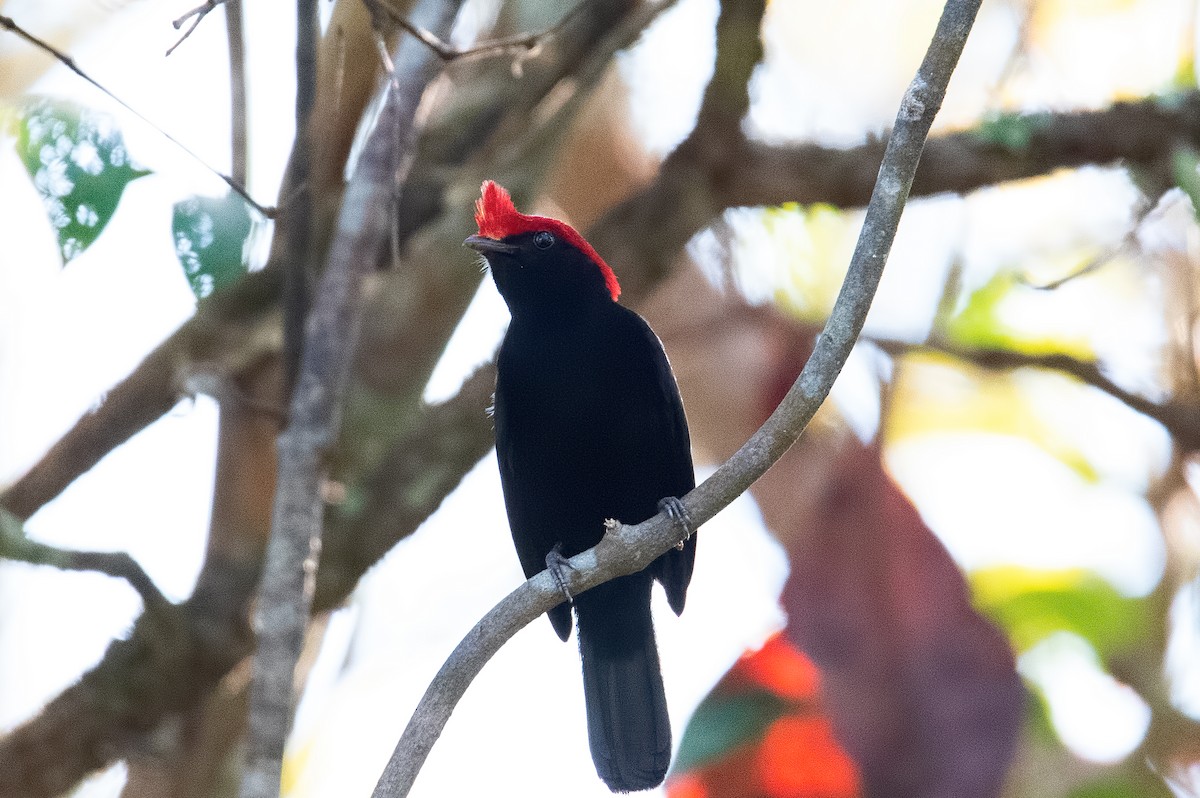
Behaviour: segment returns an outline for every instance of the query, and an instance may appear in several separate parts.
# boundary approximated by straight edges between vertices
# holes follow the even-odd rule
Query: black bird
[[[512,317],[498,355],[494,413],[497,454],[508,518],[517,552],[527,578],[600,542],[606,518],[636,524],[658,513],[661,504],[677,515],[681,506],[676,500],[695,485],[687,424],[678,388],[659,339],[640,315],[617,303],[620,290],[615,274],[578,232],[560,220],[518,213],[505,189],[487,180],[475,208],[479,232],[464,243],[482,254]],[[658,578],[676,615],[682,612],[693,567],[696,539],[694,535],[640,572],[611,581],[575,597],[590,747],[597,772],[613,792],[644,790],[662,783],[670,761],[671,733],[650,609],[651,580]],[[571,630],[570,604],[563,602],[548,613],[555,631],[565,642]]]

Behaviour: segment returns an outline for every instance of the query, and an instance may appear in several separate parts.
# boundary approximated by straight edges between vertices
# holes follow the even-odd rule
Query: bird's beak
[[[510,244],[507,244],[499,240],[479,235],[472,235],[463,241],[464,246],[471,248],[484,255],[485,257],[491,254],[507,254],[515,252],[518,248]]]

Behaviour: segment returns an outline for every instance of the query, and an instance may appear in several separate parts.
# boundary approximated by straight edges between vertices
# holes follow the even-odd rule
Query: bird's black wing
[[[521,459],[518,448],[522,444],[515,439],[509,404],[510,388],[502,381],[505,372],[501,370],[494,399],[493,417],[495,429],[497,456],[507,514],[515,548],[526,578],[532,577],[546,568],[546,555],[558,541],[551,541],[546,536],[547,531],[554,528],[555,522],[549,521],[529,499],[528,477],[517,464]],[[549,610],[548,616],[557,635],[564,641],[569,638],[572,624],[570,604],[564,602]]]
[[[629,453],[644,472],[637,477],[646,482],[653,502],[641,517],[625,518],[620,520],[639,522],[658,512],[658,501],[667,497],[682,497],[696,486],[689,434],[683,402],[672,370],[660,340],[646,322],[634,312],[626,311],[630,319],[631,334],[640,339],[636,347],[646,354],[638,359],[649,371],[636,377],[635,383],[647,395],[630,401],[649,417],[644,420],[646,427],[654,431],[636,451]],[[693,569],[696,549],[696,535],[692,534],[681,549],[672,549],[657,559],[650,567],[651,572],[662,583],[672,610],[677,614],[682,612]]]

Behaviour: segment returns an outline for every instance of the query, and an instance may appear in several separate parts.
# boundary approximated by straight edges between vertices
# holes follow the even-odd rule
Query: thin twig
[[[696,525],[705,522],[746,490],[794,443],[825,398],[861,332],[892,243],[925,140],[982,0],[948,0],[927,54],[902,101],[845,281],[828,321],[799,377],[770,418],[735,455],[682,501]],[[554,579],[543,571],[510,594],[475,626],[443,666],[419,703],[374,791],[374,798],[394,798],[407,795],[424,761],[465,689],[484,664],[515,632],[562,600]],[[614,577],[642,569],[677,542],[679,531],[664,513],[633,527],[614,523],[599,545],[571,559],[567,586],[576,594]]]
[[[1065,275],[1044,283],[1035,282],[1024,275],[1018,276],[1021,282],[1031,288],[1040,291],[1049,291],[1056,290],[1070,282],[1093,273],[1126,254],[1135,253],[1140,250],[1139,232],[1148,217],[1160,207],[1158,203],[1140,200],[1135,207],[1134,216],[1121,240],[1089,260],[1077,269]]]
[[[61,570],[80,571],[94,571],[125,580],[141,597],[146,612],[151,615],[162,615],[171,605],[141,566],[126,552],[81,551],[58,548],[29,539],[19,518],[0,506],[0,557],[31,564],[51,566]]]
[[[274,209],[262,205],[250,196],[246,189],[231,177],[210,166],[194,152],[173,136],[156,125],[147,117],[110,91],[82,70],[70,56],[38,37],[28,32],[9,17],[0,14],[0,27],[10,31],[53,57],[79,77],[100,91],[123,108],[148,125],[169,141],[228,185],[231,190],[237,194],[265,218],[274,218],[275,213]]]
[[[449,62],[460,59],[475,58],[508,53],[519,55],[534,55],[545,42],[565,29],[588,5],[587,0],[581,1],[555,24],[538,32],[521,34],[496,39],[463,49],[457,48],[443,41],[424,28],[416,25],[381,0],[365,0],[373,13],[380,8],[391,21],[417,39],[444,61]]]
[[[1033,368],[1063,373],[1110,395],[1131,409],[1161,423],[1180,446],[1193,451],[1200,450],[1200,411],[1187,403],[1171,402],[1161,404],[1122,388],[1103,372],[1097,363],[1082,360],[1063,354],[1029,354],[1005,349],[964,347],[943,339],[934,339],[920,344],[884,339],[871,339],[872,343],[892,357],[922,351],[941,353],[988,370],[1011,370],[1021,368]]]
[[[1020,15],[1015,40],[1002,68],[988,90],[989,97],[986,107],[992,108],[1005,107],[1003,93],[1009,83],[1028,59],[1034,24],[1033,0],[1027,0],[1019,11],[1013,11]]]
[[[169,56],[185,41],[190,37],[204,18],[218,6],[224,4],[227,0],[207,0],[203,4],[191,10],[172,22],[173,27],[178,30],[190,19],[194,17],[192,23],[178,41],[166,51],[165,55]]]
[[[340,425],[340,404],[347,385],[363,310],[363,283],[374,270],[391,229],[390,199],[398,169],[404,168],[416,138],[418,105],[441,62],[414,47],[402,47],[397,55],[399,89],[388,85],[385,105],[362,151],[355,174],[347,187],[327,263],[305,333],[300,372],[292,399],[288,426],[279,438],[279,466],[273,518],[256,618],[259,635],[252,685],[246,763],[239,794],[244,798],[271,798],[278,795],[284,744],[291,725],[293,701],[293,675],[309,616],[322,533],[324,505],[320,489],[326,473],[325,454],[336,440]],[[460,3],[428,0],[420,5],[438,29],[450,27]]]

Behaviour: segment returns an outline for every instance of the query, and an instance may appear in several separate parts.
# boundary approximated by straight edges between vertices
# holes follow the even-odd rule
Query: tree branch
[[[1188,403],[1170,402],[1161,404],[1124,389],[1103,373],[1097,363],[1080,360],[1065,354],[1030,354],[1003,349],[965,347],[943,339],[935,339],[919,344],[883,339],[871,339],[872,343],[891,356],[895,356],[924,351],[941,353],[988,370],[1011,370],[1021,368],[1034,368],[1064,373],[1108,394],[1135,411],[1161,423],[1179,446],[1192,451],[1200,450],[1200,409]]]
[[[0,495],[0,503],[19,518],[27,519],[110,452],[170,410],[185,393],[203,388],[255,365],[265,354],[280,348],[273,304],[279,293],[279,269],[267,269],[250,274],[228,290],[216,292],[201,303],[196,315],[144,359],[135,371],[111,389],[97,409],[83,416],[28,472]]]
[[[716,58],[713,75],[705,90],[694,129],[672,156],[689,149],[730,143],[742,139],[741,124],[750,107],[749,84],[754,70],[763,58],[761,29],[765,8],[764,0],[726,0],[721,3],[716,26]],[[708,156],[721,160],[727,159],[716,151]]]
[[[386,456],[365,481],[360,492],[368,497],[366,508],[352,519],[339,518],[339,507],[331,508],[331,538],[318,571],[314,607],[317,611],[331,609],[342,602],[362,575],[402,539],[420,526],[431,515],[471,469],[488,453],[494,442],[491,419],[483,411],[491,401],[495,383],[495,366],[489,362],[466,380],[455,397],[424,410],[394,443]]]
[[[668,274],[677,255],[689,240],[728,207],[721,195],[734,173],[747,167],[742,156],[748,144],[740,125],[749,107],[748,82],[763,53],[760,32],[764,2],[723,2],[716,24],[717,56],[712,79],[705,91],[694,129],[662,163],[658,177],[648,188],[609,211],[589,233],[589,240],[613,262],[640,265],[638,272],[622,272],[622,293],[645,291]]]
[[[1158,97],[1119,103],[1102,110],[1012,115],[985,123],[973,130],[943,135],[931,140],[911,188],[914,196],[967,192],[985,186],[1047,174],[1056,169],[1120,163],[1164,171],[1171,186],[1169,159],[1178,142],[1200,138],[1200,93],[1191,90],[1166,103]],[[827,202],[842,207],[860,207],[869,195],[876,166],[883,154],[883,142],[873,142],[849,149],[836,149],[813,145],[779,146],[751,143],[737,169],[731,172],[720,197],[726,206],[753,206],[777,204],[787,198],[798,203]]]
[[[306,331],[300,371],[291,404],[290,422],[279,439],[279,469],[274,513],[256,619],[259,636],[251,695],[246,767],[241,781],[241,798],[271,798],[278,795],[284,745],[291,726],[293,674],[309,619],[316,565],[320,549],[324,503],[321,489],[325,474],[325,455],[336,441],[340,424],[340,405],[350,376],[352,357],[362,318],[362,283],[375,268],[391,227],[391,200],[395,183],[403,181],[411,163],[418,105],[441,62],[402,46],[394,59],[399,67],[379,118],[364,147],[353,179],[348,185],[328,261]],[[439,29],[449,28],[461,3],[443,0],[427,0],[419,5]]]
[[[168,57],[192,35],[204,18],[212,11],[220,5],[224,4],[228,0],[206,0],[203,4],[190,10],[172,22],[173,27],[178,30],[191,19],[191,23],[180,39],[165,52]]]
[[[168,411],[189,388],[194,376],[203,374],[205,384],[231,377],[257,362],[266,353],[280,351],[277,308],[282,286],[282,265],[291,258],[273,258],[262,271],[255,272],[200,303],[196,315],[156,348],[131,374],[106,393],[104,403],[76,423],[31,470],[0,495],[0,504],[26,519],[107,454]],[[460,160],[448,163],[434,155],[435,164],[422,167],[442,177],[431,193],[441,197],[451,182],[445,175],[463,168],[462,160],[483,147],[494,130],[514,118],[527,118],[532,108],[566,72],[589,58],[591,49],[614,49],[597,31],[627,27],[629,12],[585,2],[580,7],[595,12],[584,33],[564,43],[563,53],[550,53],[549,76],[535,78],[530,68],[516,97],[487,88],[495,103],[470,102],[474,113],[487,122],[483,134],[463,153],[463,111],[454,110],[431,135],[454,149]],[[382,292],[387,298],[403,293],[399,308],[383,304],[371,317],[402,318],[421,309],[446,307],[448,293],[460,294],[463,307],[478,281],[445,261],[453,251],[442,244],[455,239],[448,234],[437,242],[437,252],[423,250],[411,265],[421,269],[421,279],[406,278],[406,283],[433,284],[432,288]],[[368,335],[365,343],[376,374],[390,361],[421,365],[440,352],[440,345],[429,332],[428,319],[421,317],[409,326]],[[453,223],[454,216],[444,219],[421,209],[404,208],[405,236],[423,224],[444,228]],[[398,394],[411,394],[411,386],[400,387],[389,377],[386,391]],[[471,166],[471,171],[495,172],[494,158]],[[623,40],[636,34],[652,17],[642,14]],[[370,357],[377,350],[397,353],[387,359]],[[495,149],[510,150],[506,141]],[[279,226],[288,225],[286,213]],[[405,201],[415,192],[405,191]],[[469,213],[457,214],[469,221]],[[625,288],[633,296],[638,289]]]
[[[303,129],[315,104],[317,76],[317,50],[320,31],[317,0],[297,0],[297,35],[296,58],[297,88],[295,102],[296,117],[295,122],[297,131]]]
[[[810,146],[769,146],[749,143],[747,151],[728,151],[725,159],[737,166],[692,182],[674,171],[665,174],[643,193],[615,209],[589,232],[589,239],[614,261],[629,265],[622,284],[627,296],[645,291],[667,272],[670,262],[687,240],[728,206],[774,204],[785,201],[830,202],[844,206],[860,206],[867,198],[884,147],[878,142],[847,150]],[[169,410],[185,389],[180,378],[216,365],[218,379],[239,365],[254,362],[276,334],[268,331],[281,283],[273,265],[202,302],[196,314],[108,394],[100,409],[82,418],[32,469],[0,497],[0,503],[25,519],[111,450]],[[914,196],[966,190],[1088,163],[1126,162],[1151,167],[1167,160],[1176,140],[1200,138],[1200,93],[1188,92],[1169,104],[1158,98],[1119,104],[1103,111],[1031,115],[1011,120],[1029,135],[1023,146],[1000,145],[974,131],[930,140],[912,189]],[[0,14],[0,25],[51,54],[87,81],[96,84],[70,58]],[[237,320],[231,336],[223,328],[229,320]],[[655,235],[635,234],[649,228]]]
[[[66,550],[28,539],[20,519],[0,506],[0,557],[31,564],[52,566],[61,570],[80,571],[94,571],[125,580],[141,597],[145,612],[156,615],[162,615],[172,606],[142,567],[127,552],[107,552]]]
[[[826,397],[860,333],[880,279],[927,136],[982,0],[947,0],[928,52],[902,101],[845,281],[829,318],[806,365],[780,405],[755,435],[708,479],[682,500],[694,523],[703,524],[743,492],[793,444]],[[458,700],[486,662],[515,632],[562,600],[555,579],[543,571],[513,592],[478,623],[457,648],[426,691],[374,791],[375,798],[405,796]],[[664,513],[631,528],[614,522],[598,546],[571,559],[567,587],[574,595],[612,578],[641,570],[678,541],[678,529]]]
[[[676,254],[690,238],[729,207],[777,205],[784,202],[829,203],[842,207],[861,207],[870,196],[884,151],[884,142],[871,142],[847,150],[807,144],[770,145],[749,141],[739,138],[716,139],[715,146],[682,146],[663,163],[663,178],[609,212],[591,232],[589,240],[612,261],[642,265],[642,271],[622,276],[622,289],[628,291],[641,282],[655,283],[668,272]],[[978,188],[1083,165],[1122,163],[1167,174],[1165,185],[1170,185],[1170,157],[1178,141],[1200,139],[1200,92],[1191,91],[1167,103],[1155,98],[1117,104],[1100,111],[1025,114],[983,124],[975,130],[939,136],[929,141],[911,189],[912,196],[968,192]],[[653,235],[630,234],[637,229],[653,230]],[[1000,129],[1019,131],[1019,135],[1001,135]]]
[[[537,32],[520,34],[484,42],[465,49],[460,49],[448,44],[426,29],[414,23],[382,0],[364,0],[376,16],[385,16],[428,48],[440,59],[447,62],[465,58],[479,57],[509,53],[517,56],[534,54],[545,42],[563,30],[583,11],[589,0],[581,0],[554,25]]]

